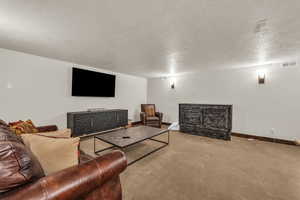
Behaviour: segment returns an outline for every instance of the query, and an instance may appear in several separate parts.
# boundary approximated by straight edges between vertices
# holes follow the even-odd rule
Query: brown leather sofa
[[[18,136],[11,132],[8,126],[4,121],[0,120],[0,199],[3,200],[122,200],[122,193],[119,175],[127,166],[127,161],[123,152],[119,151],[115,151],[95,159],[89,160],[84,153],[81,156],[81,165],[74,166],[48,176],[45,176],[41,167],[37,159],[23,143],[22,139]],[[47,131],[57,129],[56,126],[38,127],[39,131]]]
[[[156,111],[155,104],[141,104],[141,110],[140,117],[143,125],[156,127],[161,128],[163,116],[163,113],[157,112]]]

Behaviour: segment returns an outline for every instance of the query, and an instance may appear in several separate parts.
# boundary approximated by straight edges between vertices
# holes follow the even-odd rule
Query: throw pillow
[[[0,128],[4,129],[11,132],[10,128],[9,127],[7,123],[6,125],[6,122],[0,119]]]
[[[3,126],[8,126],[6,122],[0,119],[0,125]]]
[[[24,121],[26,122],[19,120],[21,121],[13,122],[9,123],[10,129],[15,133],[18,135],[26,133],[37,133],[38,131],[38,130],[35,126],[31,120]]]
[[[44,173],[39,162],[29,149],[23,144],[22,139],[11,131],[7,125],[7,127],[0,125],[0,170],[1,168],[0,177],[0,193],[16,188],[21,185],[31,182],[44,176]]]
[[[63,129],[61,130],[54,131],[48,132],[42,132],[36,134],[38,135],[45,136],[53,138],[70,138],[71,136],[71,129]]]
[[[32,134],[21,134],[22,138],[25,144],[33,153],[38,159],[46,175],[48,175],[61,170],[78,164],[78,150],[80,138],[67,138],[69,139],[61,138],[53,138]]]
[[[19,121],[13,122],[9,122],[8,126],[9,125],[10,126],[14,126],[24,122],[25,121],[20,120]]]

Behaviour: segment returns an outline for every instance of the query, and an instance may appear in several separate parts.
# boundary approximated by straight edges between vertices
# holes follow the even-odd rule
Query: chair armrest
[[[38,132],[44,132],[57,131],[58,129],[59,128],[55,125],[50,125],[46,126],[42,126],[38,127],[37,126]]]
[[[163,117],[163,113],[159,112],[155,112],[155,116],[159,117],[159,118],[161,121]]]
[[[140,119],[142,122],[142,124],[145,124],[146,122],[146,113],[145,112],[141,112],[140,115]]]
[[[119,200],[122,198],[121,193],[121,187],[119,178],[119,174],[127,168],[127,161],[123,152],[119,151],[115,151],[81,165],[74,166],[48,176],[44,177],[33,183],[21,188],[21,189],[5,195],[1,200],[29,200],[27,199],[36,200],[65,200],[88,199],[92,199],[96,195],[101,199]]]

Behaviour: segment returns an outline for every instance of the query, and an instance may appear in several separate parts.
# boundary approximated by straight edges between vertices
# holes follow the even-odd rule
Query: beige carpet
[[[300,200],[300,147],[259,141],[250,141],[243,138],[233,137],[231,142],[184,134],[179,132],[172,132],[169,146],[130,166],[126,170],[121,176],[124,200],[218,200]],[[130,160],[139,155],[150,150],[155,146],[154,142],[146,142],[125,150]],[[86,139],[81,142],[81,148],[86,152],[93,155],[93,139]],[[97,148],[105,147],[105,143],[97,142]]]

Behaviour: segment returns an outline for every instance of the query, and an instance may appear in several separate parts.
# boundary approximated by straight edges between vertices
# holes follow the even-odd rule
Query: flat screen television
[[[98,97],[115,97],[115,82],[116,76],[114,75],[97,72],[81,69],[77,68],[73,68],[72,77],[72,96],[77,96]]]

